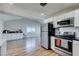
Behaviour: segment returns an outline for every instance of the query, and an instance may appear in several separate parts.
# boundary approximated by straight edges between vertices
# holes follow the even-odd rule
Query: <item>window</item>
[[[35,32],[35,27],[27,27],[27,33],[30,33]]]

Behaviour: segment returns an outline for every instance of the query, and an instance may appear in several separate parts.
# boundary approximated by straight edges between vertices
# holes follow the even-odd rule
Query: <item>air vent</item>
[[[47,3],[40,3],[40,5],[44,7]]]

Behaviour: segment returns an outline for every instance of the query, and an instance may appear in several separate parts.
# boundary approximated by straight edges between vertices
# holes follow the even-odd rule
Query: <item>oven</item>
[[[72,53],[72,40],[65,39],[57,38],[55,40],[55,46],[59,48],[69,52]]]

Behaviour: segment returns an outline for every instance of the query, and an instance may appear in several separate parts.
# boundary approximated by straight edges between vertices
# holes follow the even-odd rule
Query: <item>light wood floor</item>
[[[23,39],[14,41],[8,41],[8,54],[6,55],[11,56],[60,56],[58,54],[51,50],[47,50],[41,47],[40,44],[40,40],[39,40],[36,38],[27,38],[29,39],[25,39],[21,40]]]

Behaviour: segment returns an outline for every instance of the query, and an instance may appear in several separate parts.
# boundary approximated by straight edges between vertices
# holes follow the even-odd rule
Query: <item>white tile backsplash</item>
[[[60,28],[59,30],[61,34],[64,32],[75,32],[76,33],[76,37],[79,37],[79,27],[62,27],[64,28]]]

